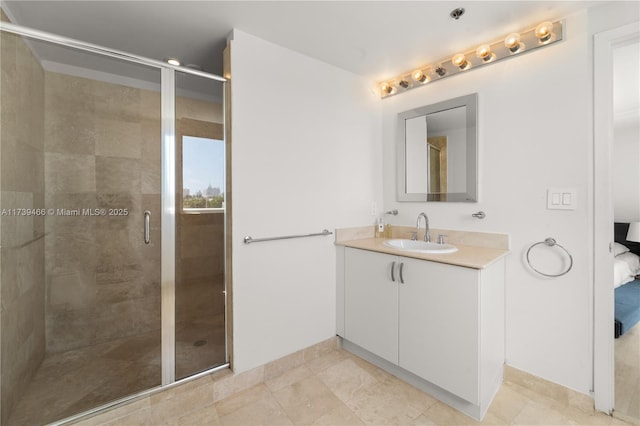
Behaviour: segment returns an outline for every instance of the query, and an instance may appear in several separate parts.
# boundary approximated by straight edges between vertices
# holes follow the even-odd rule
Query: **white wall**
[[[240,372],[334,335],[335,314],[335,260],[332,239],[317,238],[244,245],[241,238],[313,232],[325,228],[371,224],[371,202],[377,202],[379,211],[399,208],[400,214],[391,223],[412,225],[419,211],[428,212],[433,227],[510,233],[513,252],[507,260],[506,355],[508,364],[585,393],[591,388],[592,364],[592,225],[592,34],[638,19],[638,3],[618,2],[566,18],[566,41],[512,60],[494,64],[381,101],[372,100],[368,85],[358,77],[236,30],[232,46],[233,82],[234,294],[234,331],[235,369]],[[475,92],[479,92],[480,203],[398,203],[395,198],[395,130],[397,112]],[[523,259],[528,246],[551,235],[575,257],[573,271],[559,279],[544,279],[530,271]],[[578,205],[574,211],[546,210],[546,188],[557,186],[576,188]],[[481,221],[470,216],[479,209],[487,212],[487,218]]]
[[[506,319],[506,360],[510,365],[585,393],[589,391],[591,383],[591,297],[592,289],[589,250],[589,154],[592,149],[590,122],[591,118],[591,94],[589,42],[586,13],[579,13],[566,19],[566,39],[560,43],[520,57],[490,65],[383,100],[384,209],[397,208],[400,213],[393,221],[399,224],[413,224],[418,213],[427,212],[432,227],[506,233],[511,235],[511,254],[507,260]],[[396,116],[399,112],[475,92],[479,95],[479,203],[398,203],[395,196],[394,143]],[[532,272],[524,260],[525,251],[534,243],[542,241],[552,236],[572,253],[574,260],[573,270],[561,278],[547,279]],[[546,210],[546,190],[550,187],[571,187],[577,190],[577,209],[570,211]],[[488,216],[483,220],[472,218],[471,213],[484,210]]]
[[[613,98],[614,130],[612,156],[612,171],[614,214],[615,221],[620,222],[640,221],[640,166],[640,111],[640,42],[636,41],[632,43],[625,43],[614,48],[613,55]]]
[[[426,193],[428,180],[427,177],[427,171],[429,166],[426,139],[427,141],[427,129],[425,116],[421,116],[405,120],[405,148],[406,156],[405,160],[406,166],[406,193]]]
[[[255,238],[293,234],[305,234],[338,227],[357,226],[372,222],[370,212],[372,203],[382,204],[381,188],[380,103],[370,91],[370,85],[357,76],[239,31],[235,29],[231,43],[233,136],[232,143],[233,227],[233,319],[234,370],[244,371],[311,345],[335,335],[335,250],[333,236],[244,244],[243,237],[249,235]]]
[[[617,123],[614,128],[613,161],[612,173],[613,185],[614,219],[618,222],[640,221],[640,121],[636,118]]]

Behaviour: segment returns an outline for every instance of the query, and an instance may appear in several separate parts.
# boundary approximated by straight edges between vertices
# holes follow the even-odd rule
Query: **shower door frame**
[[[161,385],[165,386],[175,381],[175,240],[176,209],[175,204],[176,158],[175,93],[175,70],[161,67],[161,212],[161,352],[161,368],[162,374]]]
[[[221,76],[181,66],[176,66],[157,60],[113,49],[2,21],[0,25],[0,32],[6,32],[32,39],[154,68],[160,69],[161,121],[161,369],[162,373],[161,386],[140,392],[55,422],[53,424],[63,424],[128,402],[143,396],[160,391],[177,384],[192,380],[215,371],[229,368],[229,347],[228,336],[225,332],[226,363],[177,381],[175,379],[175,293],[176,195],[175,191],[176,173],[176,116],[175,112],[176,90],[175,85],[177,72],[188,74],[223,83],[223,105],[226,105],[226,93],[225,86],[227,79]],[[229,320],[228,313],[225,313],[225,323]],[[228,285],[225,272],[225,290]],[[227,123],[223,115],[223,126]]]

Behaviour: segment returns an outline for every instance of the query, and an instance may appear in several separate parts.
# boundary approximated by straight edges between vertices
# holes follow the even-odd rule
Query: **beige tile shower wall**
[[[48,209],[54,209],[56,214],[47,216],[45,222],[46,237],[45,250],[47,294],[46,303],[46,330],[47,352],[58,352],[108,341],[119,337],[158,332],[160,324],[160,108],[159,93],[55,73],[47,72],[45,78],[45,202]],[[143,241],[143,215],[145,210],[152,210],[152,243],[146,246]],[[86,214],[84,209],[104,209],[108,214],[95,216]]]
[[[224,213],[209,213],[207,214],[180,214],[178,219],[181,229],[179,236],[179,257],[176,261],[176,322],[209,321],[224,313],[225,306],[224,291],[224,261]]]
[[[0,299],[2,308],[0,318],[0,382],[1,406],[0,423],[5,423],[12,408],[17,402],[43,358],[45,350],[44,291],[44,220],[42,216],[29,215],[12,209],[31,209],[44,207],[43,140],[44,109],[44,71],[26,45],[19,37],[3,32],[0,38],[0,64],[1,72],[0,95],[0,190],[0,207],[4,212],[0,218],[0,238],[1,242],[0,259]],[[7,21],[6,16],[2,12],[2,20]]]
[[[47,351],[57,352],[107,341],[115,338],[158,331],[160,326],[160,212],[161,169],[160,93],[53,73],[46,73],[45,153],[46,203],[48,208],[73,210],[82,209],[128,209],[128,215],[108,217],[47,215],[46,231],[50,233],[46,241],[47,298],[46,304]],[[179,98],[176,107],[177,117],[214,121],[222,119],[221,106],[202,101]],[[151,245],[144,245],[142,230],[144,210],[151,210]]]
[[[207,123],[218,123],[222,124],[224,120],[224,113],[222,103],[215,103],[202,100],[190,99],[178,97],[176,101],[176,116],[178,120],[185,118],[193,120],[198,120]],[[221,84],[217,83],[211,82],[211,84]]]

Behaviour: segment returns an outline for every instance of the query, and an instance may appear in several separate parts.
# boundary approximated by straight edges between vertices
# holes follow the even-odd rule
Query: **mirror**
[[[398,113],[397,166],[397,201],[477,202],[477,93]]]

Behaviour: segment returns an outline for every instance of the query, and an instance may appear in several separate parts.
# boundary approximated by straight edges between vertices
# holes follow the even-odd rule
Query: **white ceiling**
[[[286,1],[2,1],[3,7],[17,24],[156,59],[172,56],[179,57],[185,63],[199,64],[207,72],[222,74],[222,52],[229,32],[235,28],[376,81],[381,80],[446,57],[461,50],[467,50],[482,42],[497,40],[509,32],[527,29],[542,21],[562,18],[580,9],[604,3],[599,1]],[[464,7],[467,13],[459,20],[450,19],[449,12],[457,7]],[[39,57],[52,61],[59,59],[49,57],[43,50]],[[86,56],[81,66],[92,67]]]

